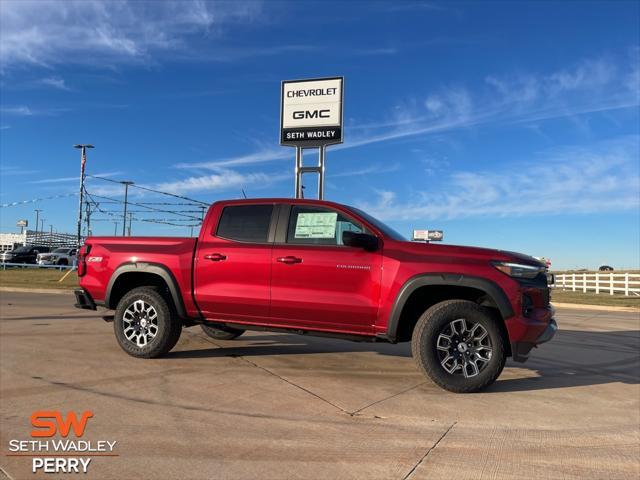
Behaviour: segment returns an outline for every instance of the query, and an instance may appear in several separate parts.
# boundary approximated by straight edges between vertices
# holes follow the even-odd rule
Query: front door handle
[[[205,259],[213,261],[223,261],[227,259],[227,258],[225,255],[217,253],[212,253],[214,254],[208,254],[204,256]]]
[[[292,264],[301,263],[302,259],[298,257],[292,256],[284,256],[286,257],[281,257],[277,258],[277,261],[283,263],[288,264]]]

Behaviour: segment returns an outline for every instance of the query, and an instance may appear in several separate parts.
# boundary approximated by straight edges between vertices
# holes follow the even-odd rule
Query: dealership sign
[[[288,81],[282,81],[281,100],[281,116],[280,143],[284,145],[309,148],[341,143],[343,139],[343,77],[328,78]]]
[[[24,219],[22,220],[18,220],[16,224],[17,227],[27,227],[28,225],[28,220]]]
[[[413,230],[413,241],[442,241],[444,236],[442,230]]]

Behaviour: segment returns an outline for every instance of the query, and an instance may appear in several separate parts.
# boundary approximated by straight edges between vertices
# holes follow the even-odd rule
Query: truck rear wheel
[[[245,330],[231,328],[227,327],[223,330],[206,325],[201,325],[202,330],[210,337],[214,339],[221,340],[231,340],[236,338],[243,334]]]
[[[485,388],[494,382],[503,370],[506,359],[506,353],[501,332],[496,319],[486,308],[466,300],[449,300],[437,304],[426,310],[419,319],[414,330],[412,340],[412,354],[420,370],[439,386],[447,390],[458,393],[476,392]]]
[[[121,348],[130,355],[139,358],[155,358],[166,354],[175,346],[181,334],[182,324],[174,313],[172,305],[167,301],[155,287],[138,287],[125,294],[119,302],[116,309],[114,323],[115,336]]]

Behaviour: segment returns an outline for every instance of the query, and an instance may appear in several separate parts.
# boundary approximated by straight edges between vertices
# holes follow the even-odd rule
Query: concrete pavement
[[[30,416],[34,410],[93,411],[83,440],[116,440],[115,457],[93,457],[88,478],[280,479],[285,478],[341,479],[346,478],[386,479],[579,478],[637,479],[640,474],[640,314],[634,313],[558,309],[559,333],[552,342],[536,350],[528,364],[509,363],[497,383],[483,394],[455,395],[437,388],[416,371],[408,345],[363,344],[337,340],[279,334],[248,333],[233,341],[212,341],[196,327],[184,330],[179,344],[166,359],[138,360],[124,354],[114,340],[112,325],[101,321],[99,313],[73,309],[73,296],[0,292],[0,395],[1,405],[0,464],[11,479],[32,478],[30,457],[6,457],[10,439],[30,439]]]

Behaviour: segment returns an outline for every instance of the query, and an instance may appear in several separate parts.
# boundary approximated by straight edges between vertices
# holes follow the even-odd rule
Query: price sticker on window
[[[335,238],[336,232],[337,216],[337,212],[316,212],[312,213],[299,213],[297,219],[294,237],[297,239],[331,239]]]

